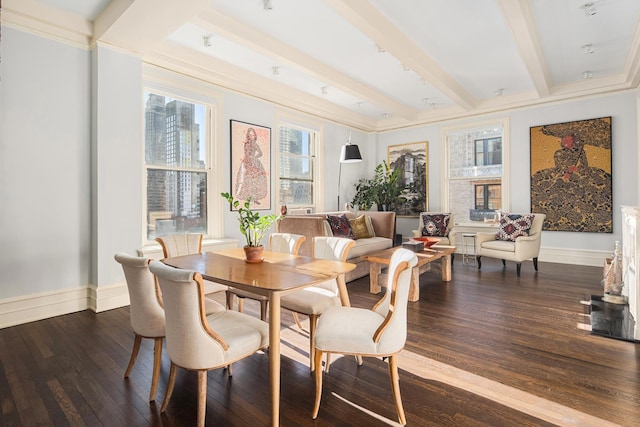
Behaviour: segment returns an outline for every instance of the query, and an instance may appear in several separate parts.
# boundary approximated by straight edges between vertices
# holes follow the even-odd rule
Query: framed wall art
[[[271,128],[234,120],[230,120],[231,168],[231,194],[238,200],[244,201],[251,197],[251,209],[267,210],[271,209],[271,191],[270,176],[271,154]]]
[[[399,181],[402,188],[400,197],[400,201],[391,206],[398,216],[418,217],[421,212],[428,211],[428,141],[412,143],[395,145],[388,146],[388,163],[391,170],[399,170]]]
[[[603,233],[612,233],[612,160],[611,117],[600,118],[530,127],[531,191],[531,212],[538,212],[546,214],[543,230]]]

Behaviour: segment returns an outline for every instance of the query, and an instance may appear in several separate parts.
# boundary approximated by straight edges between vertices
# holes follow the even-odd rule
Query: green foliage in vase
[[[245,200],[243,204],[239,200],[235,200],[231,194],[223,192],[221,196],[227,200],[238,213],[238,219],[241,233],[245,237],[247,245],[254,247],[261,246],[261,241],[274,223],[283,217],[275,214],[260,215],[260,213],[251,209],[251,197]]]

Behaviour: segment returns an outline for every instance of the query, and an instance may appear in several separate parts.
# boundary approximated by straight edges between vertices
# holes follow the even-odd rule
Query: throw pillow
[[[365,215],[362,215],[354,219],[349,220],[352,230],[356,239],[368,238],[372,237],[367,227]]]
[[[422,216],[422,220],[423,224],[422,233],[423,236],[438,237],[446,237],[449,225],[450,215],[449,213],[430,214],[423,213]]]
[[[501,213],[499,230],[496,235],[496,240],[510,241],[514,241],[521,236],[528,236],[535,215],[531,214],[515,214]]]
[[[374,227],[372,223],[372,218],[369,216],[365,215],[365,220],[369,235],[371,236],[369,237],[376,237]]]
[[[356,240],[352,229],[346,214],[341,214],[339,215],[327,215],[327,220],[335,237],[344,237]]]

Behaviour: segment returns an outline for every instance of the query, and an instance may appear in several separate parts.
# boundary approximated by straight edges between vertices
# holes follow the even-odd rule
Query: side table
[[[476,233],[462,233],[462,257],[463,265],[476,265],[477,262],[476,257],[476,244],[475,246],[476,238]]]

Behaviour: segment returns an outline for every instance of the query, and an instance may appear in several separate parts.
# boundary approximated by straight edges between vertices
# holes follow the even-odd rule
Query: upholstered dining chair
[[[517,263],[517,276],[520,276],[522,261],[532,259],[535,271],[538,271],[538,257],[540,250],[543,224],[547,215],[539,213],[518,214],[501,213],[498,233],[490,233],[482,232],[476,233],[476,257],[479,270],[481,266],[481,257],[484,256],[501,259],[504,267],[507,261],[513,261]]]
[[[151,259],[131,256],[121,251],[114,256],[115,260],[122,265],[124,273],[130,300],[130,323],[135,335],[134,345],[128,366],[123,377],[128,378],[136,360],[143,338],[154,339],[154,361],[151,387],[149,400],[154,401],[160,372],[163,340],[165,336],[165,316],[161,293],[154,276],[148,268]],[[210,314],[225,310],[224,306],[213,300],[207,298],[205,302],[206,312]]]
[[[171,365],[166,395],[160,410],[165,413],[175,385],[177,371],[179,367],[188,370],[197,371],[198,377],[197,406],[197,426],[205,426],[207,387],[207,374],[209,370],[229,366],[234,362],[249,356],[268,346],[269,338],[268,324],[254,317],[230,310],[226,310],[209,315],[205,313],[203,276],[193,271],[172,268],[159,261],[150,262],[150,271],[156,275],[163,294],[166,323],[166,347],[171,361]]]
[[[405,426],[406,421],[400,393],[397,363],[397,355],[404,348],[407,332],[407,303],[412,269],[417,263],[417,256],[410,250],[399,248],[392,255],[388,272],[388,283],[385,294],[372,310],[352,307],[329,307],[320,318],[316,329],[314,345],[315,349],[314,361],[315,369],[316,395],[312,418],[316,418],[319,412],[322,390],[322,361],[323,353],[336,353],[348,355],[375,357],[388,357],[390,379],[399,422]]]
[[[272,233],[269,237],[269,250],[274,252],[287,253],[297,255],[300,247],[306,239],[306,236],[297,234],[287,233]],[[238,302],[238,311],[243,312],[243,300],[247,298],[255,300],[260,303],[260,316],[261,320],[266,321],[268,304],[268,297],[240,289],[229,287],[228,294],[237,296]],[[233,307],[233,298],[229,298],[230,304],[229,308]]]
[[[300,290],[281,297],[281,307],[293,312],[309,316],[310,358],[310,370],[314,369],[313,359],[314,349],[313,342],[318,319],[328,307],[341,305],[337,280],[344,280],[344,278],[339,278],[326,281]],[[345,262],[351,249],[355,244],[355,240],[337,237],[315,236],[312,240],[312,257]]]
[[[196,233],[181,233],[157,237],[155,240],[161,245],[163,252],[164,258],[193,254],[198,254],[202,252],[202,243],[203,235]],[[228,286],[205,280],[205,294],[207,295],[219,292],[225,292],[227,306],[229,309],[231,302],[231,297],[228,292]]]

